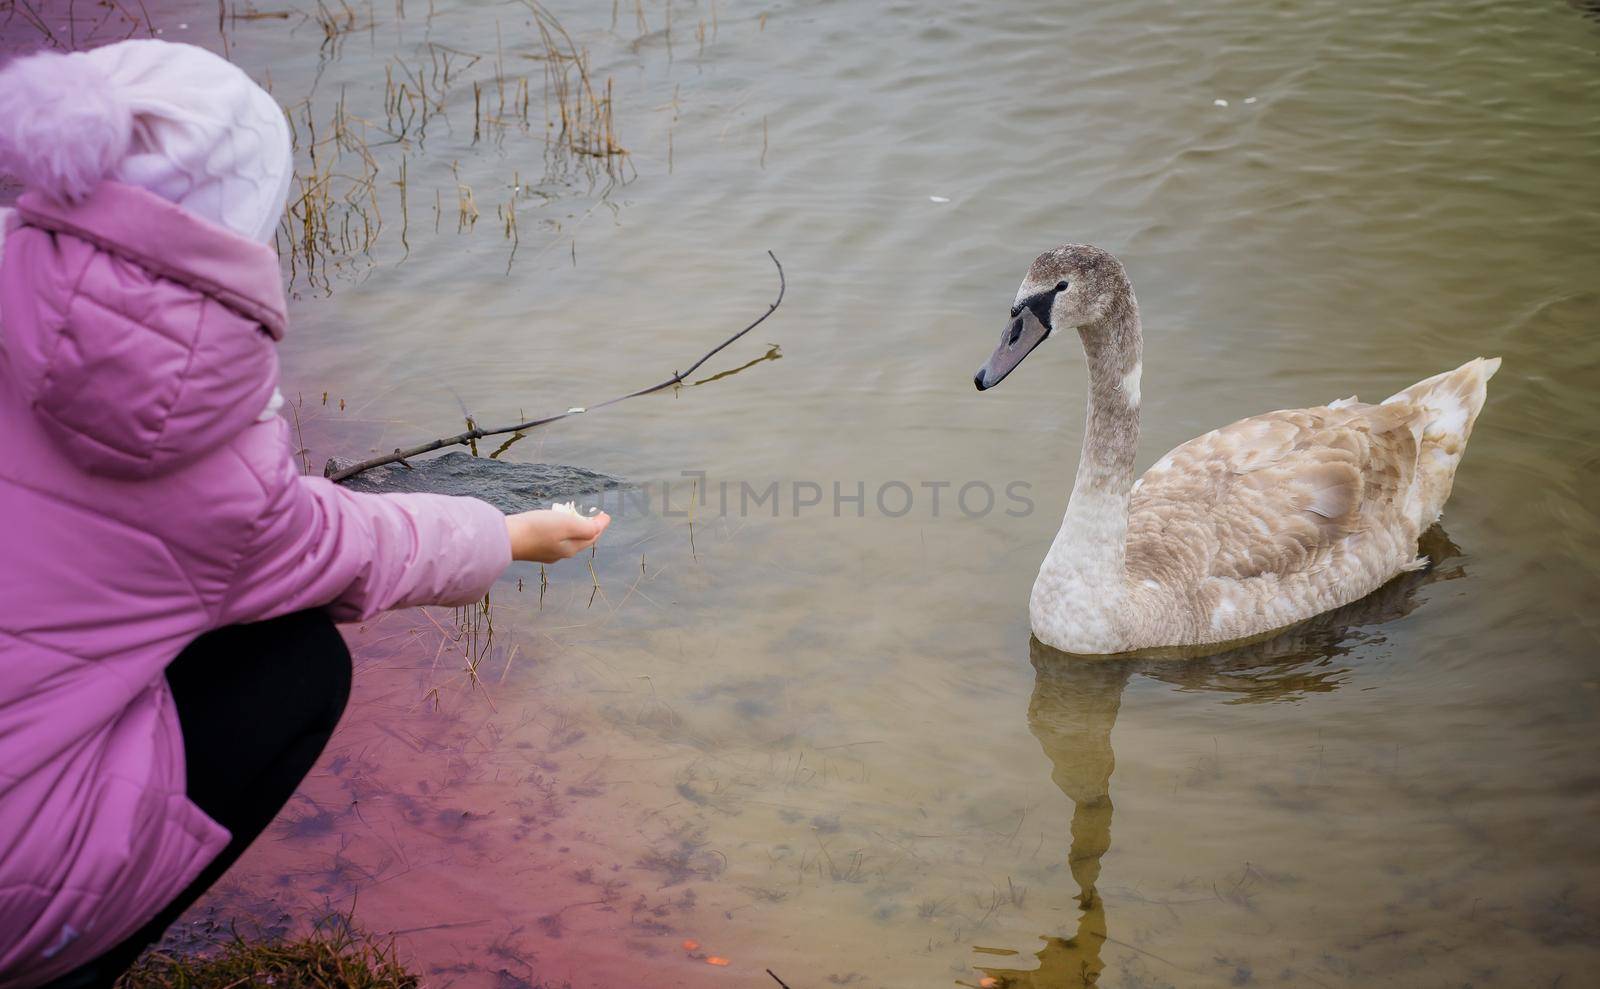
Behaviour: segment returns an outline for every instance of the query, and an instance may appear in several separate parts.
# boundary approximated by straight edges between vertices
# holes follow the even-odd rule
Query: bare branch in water
[[[324,473],[331,481],[341,481],[375,467],[396,462],[404,464],[407,459],[447,447],[469,444],[488,436],[523,432],[579,414],[590,412],[681,384],[708,360],[744,336],[767,319],[782,303],[786,289],[786,278],[781,263],[769,249],[768,254],[776,267],[780,280],[779,293],[763,314],[698,359],[684,371],[675,371],[671,377],[659,383],[590,406],[573,408],[561,413],[502,427],[476,427],[450,437],[444,437],[357,463],[334,471],[331,460]]]

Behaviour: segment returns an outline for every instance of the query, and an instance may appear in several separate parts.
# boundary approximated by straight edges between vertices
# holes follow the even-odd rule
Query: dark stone
[[[621,478],[579,467],[562,465],[514,463],[474,456],[459,450],[428,459],[412,459],[410,468],[398,463],[375,467],[339,482],[350,490],[379,493],[392,492],[417,492],[470,496],[485,500],[507,514],[546,507],[553,501],[570,501],[601,491],[623,487],[626,482]],[[329,462],[329,472],[339,470],[353,462],[335,458]]]

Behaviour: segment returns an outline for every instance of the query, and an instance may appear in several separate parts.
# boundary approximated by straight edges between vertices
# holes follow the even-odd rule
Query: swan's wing
[[[1130,575],[1164,582],[1300,574],[1326,567],[1335,555],[1350,551],[1365,532],[1399,522],[1417,463],[1416,409],[1408,404],[1373,406],[1350,400],[1319,408],[1281,411],[1245,419],[1191,440],[1168,453],[1135,484],[1130,513],[1127,559]]]

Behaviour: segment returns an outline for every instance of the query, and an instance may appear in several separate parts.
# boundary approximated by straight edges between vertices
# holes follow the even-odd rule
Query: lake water
[[[319,769],[278,824],[191,918],[245,916],[269,927],[331,908],[398,938],[430,985],[716,986],[863,986],[1566,986],[1591,985],[1600,966],[1600,611],[1600,21],[1564,2],[908,2],[552,3],[602,98],[609,80],[621,158],[580,158],[547,148],[550,63],[527,5],[454,0],[329,8],[260,0],[255,16],[224,21],[229,52],[292,109],[305,173],[327,174],[335,249],[318,270],[295,258],[293,326],[281,352],[311,466],[461,429],[583,405],[661,379],[761,312],[777,291],[768,248],[785,264],[789,295],[774,318],[697,374],[740,373],[560,423],[517,442],[504,457],[584,464],[643,486],[591,561],[512,569],[483,615],[407,612],[348,629],[359,665],[355,700]],[[1069,240],[1103,245],[1127,263],[1146,319],[1141,468],[1187,437],[1259,411],[1386,394],[1478,355],[1504,356],[1423,573],[1285,639],[1193,663],[1083,664],[1030,645],[1025,600],[1066,501],[1082,432],[1084,367],[1070,336],[1050,343],[994,393],[971,388],[1030,259]],[[149,3],[163,34],[222,48],[214,5]]]

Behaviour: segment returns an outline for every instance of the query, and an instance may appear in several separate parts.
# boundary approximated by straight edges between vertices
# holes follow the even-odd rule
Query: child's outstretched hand
[[[573,556],[593,546],[611,521],[610,516],[603,512],[590,518],[551,510],[536,510],[508,516],[506,520],[514,560],[545,563],[553,563]]]

